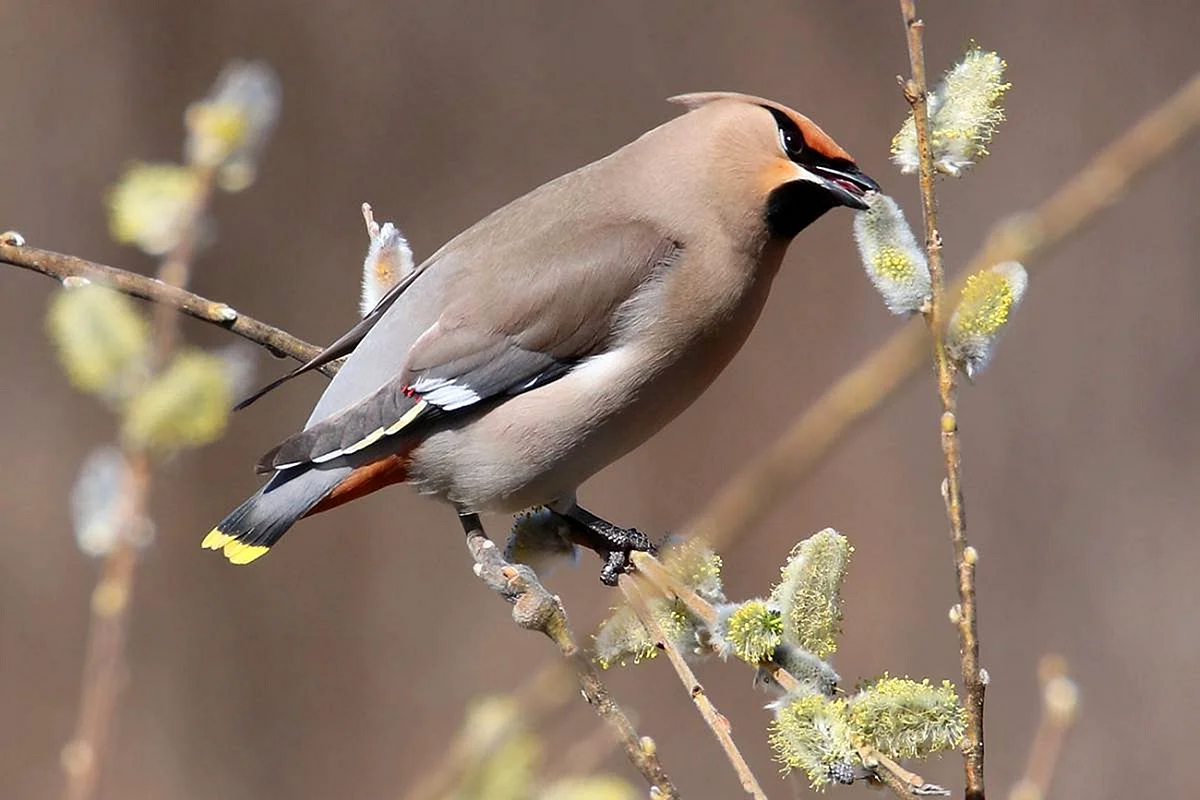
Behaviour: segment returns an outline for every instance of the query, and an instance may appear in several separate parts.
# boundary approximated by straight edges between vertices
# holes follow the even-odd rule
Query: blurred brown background
[[[178,158],[182,112],[230,57],[265,57],[282,75],[285,111],[252,191],[218,199],[219,240],[198,265],[195,290],[322,343],[354,321],[364,237],[358,207],[364,199],[408,233],[419,258],[506,200],[611,150],[678,111],[662,99],[677,92],[725,87],[770,96],[813,115],[918,218],[915,184],[888,166],[886,148],[906,109],[893,79],[907,64],[896,5],[876,2],[319,2],[7,2],[0,8],[0,228],[17,228],[34,244],[144,271],[151,261],[108,242],[101,197],[127,160]],[[1200,148],[1188,144],[1083,235],[1034,266],[1031,290],[989,373],[962,394],[966,487],[973,541],[978,546],[983,660],[992,677],[987,715],[989,786],[1000,797],[1020,771],[1038,712],[1035,662],[1047,650],[1066,654],[1085,696],[1082,717],[1068,744],[1054,794],[1064,797],[1191,795],[1200,629],[1197,581],[1200,475],[1197,186]],[[506,608],[473,577],[450,511],[398,488],[302,524],[269,559],[239,570],[197,547],[210,525],[255,487],[254,458],[304,419],[323,379],[311,376],[235,417],[226,440],[167,465],[155,483],[158,536],[139,573],[130,644],[132,672],[102,788],[104,798],[396,798],[457,730],[469,698],[511,688],[553,655],[549,644],[512,626]],[[58,753],[73,724],[94,564],[75,548],[65,502],[82,457],[112,436],[112,421],[96,403],[68,389],[42,333],[50,280],[0,268],[3,378],[0,390],[0,798],[49,798],[59,791]],[[950,265],[963,262],[998,215],[1034,204],[1195,69],[1196,3],[1192,2],[924,3],[931,71],[947,67],[973,38],[1008,58],[1013,86],[993,155],[961,182],[942,182],[943,231]],[[943,509],[932,380],[916,381],[847,440],[768,522],[725,554],[731,596],[764,592],[792,543],[827,524],[849,534],[857,549],[847,588],[846,637],[835,662],[848,682],[880,672],[956,677],[958,643],[945,615],[955,596]],[[660,436],[586,485],[585,501],[611,518],[655,531],[676,527],[835,378],[896,328],[858,268],[845,211],[818,222],[792,251],[758,331],[716,387]],[[734,776],[665,662],[609,674],[615,694],[640,717],[686,797],[738,797]],[[787,796],[764,743],[765,716],[747,670],[712,663],[699,671],[771,794]],[[552,576],[582,635],[614,600],[588,555],[579,569]],[[554,726],[557,755],[597,723],[580,700]],[[927,778],[960,786],[960,761],[948,756],[920,768]],[[229,335],[187,322],[192,341],[224,345]],[[260,377],[285,368],[262,355]],[[604,766],[636,778],[619,755]]]

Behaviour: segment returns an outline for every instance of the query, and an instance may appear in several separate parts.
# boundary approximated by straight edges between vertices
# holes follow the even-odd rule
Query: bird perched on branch
[[[739,94],[713,92],[671,98],[688,110],[610,155],[549,182],[505,206],[457,236],[398,282],[357,325],[316,357],[248,399],[245,405],[286,380],[349,354],[302,429],[266,454],[257,466],[271,479],[216,526],[202,542],[240,565],[262,556],[299,518],[330,509],[391,484],[407,483],[452,505],[466,521],[481,511],[513,512],[544,504],[585,544],[606,558],[602,581],[614,584],[632,550],[651,547],[639,531],[619,527],[579,507],[574,496],[581,482],[648,439],[695,400],[739,350],[759,315],[786,248],[795,235],[835,206],[866,209],[862,197],[879,186],[859,170],[849,154],[805,116],[772,101]]]

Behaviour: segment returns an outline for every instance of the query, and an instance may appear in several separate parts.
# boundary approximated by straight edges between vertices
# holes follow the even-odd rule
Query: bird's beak
[[[860,210],[866,210],[868,207],[863,198],[868,191],[880,191],[878,183],[854,166],[838,168],[819,165],[806,167],[821,179],[829,191],[837,198],[841,205]]]

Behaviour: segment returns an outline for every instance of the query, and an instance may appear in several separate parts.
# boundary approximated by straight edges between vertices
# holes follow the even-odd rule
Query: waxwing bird
[[[401,279],[354,328],[313,359],[244,402],[243,406],[285,380],[349,354],[301,430],[267,453],[258,465],[271,479],[216,526],[202,542],[239,565],[261,557],[300,517],[324,511],[396,482],[451,503],[465,521],[482,511],[514,512],[545,504],[607,561],[601,579],[614,584],[631,550],[650,548],[645,536],[605,521],[576,504],[575,491],[584,480],[648,439],[695,400],[739,350],[757,319],[791,238],[835,206],[866,209],[862,197],[879,186],[859,170],[849,154],[807,117],[774,102],[741,94],[713,92],[671,98],[687,111],[604,158],[557,178],[498,210],[456,237]]]

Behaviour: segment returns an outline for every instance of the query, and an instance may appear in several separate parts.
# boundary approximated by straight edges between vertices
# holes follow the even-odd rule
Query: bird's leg
[[[567,523],[568,537],[573,543],[595,551],[606,562],[601,572],[601,581],[608,586],[617,586],[618,577],[628,568],[630,553],[634,551],[654,552],[656,548],[645,534],[633,528],[622,528],[576,505],[564,510],[552,509],[554,513]]]

